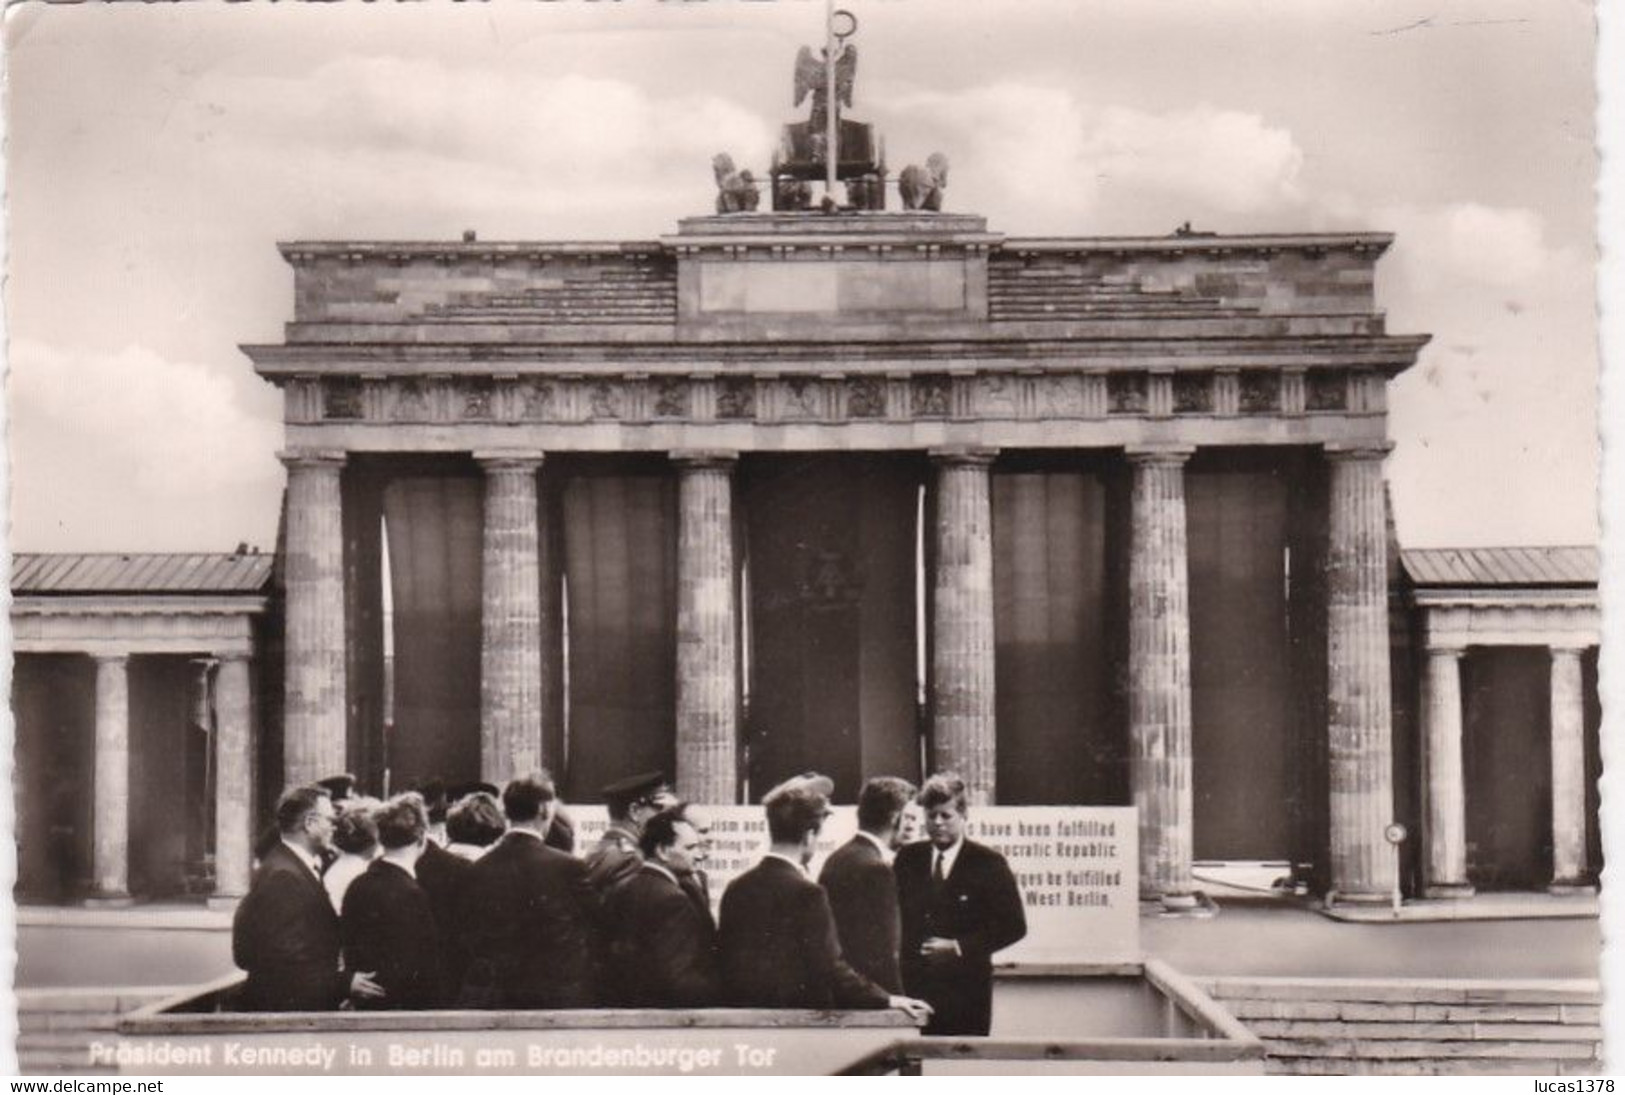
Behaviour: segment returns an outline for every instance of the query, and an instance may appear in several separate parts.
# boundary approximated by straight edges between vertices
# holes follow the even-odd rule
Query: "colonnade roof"
[[[1417,586],[1430,587],[1496,588],[1596,586],[1599,580],[1599,554],[1595,546],[1512,546],[1500,547],[1406,549],[1401,551],[1401,562],[1410,581]]]
[[[256,594],[264,592],[270,580],[274,556],[255,550],[228,554],[220,553],[19,553],[13,556],[11,588],[13,595],[138,594]]]

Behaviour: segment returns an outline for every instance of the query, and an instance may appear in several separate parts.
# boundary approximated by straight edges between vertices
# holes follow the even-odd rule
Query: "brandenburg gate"
[[[1390,900],[1398,861],[1383,832],[1394,816],[1386,510],[1386,382],[1413,363],[1426,337],[1388,334],[1372,286],[1387,234],[1006,238],[972,214],[873,210],[741,212],[692,217],[661,239],[623,242],[294,242],[280,247],[295,276],[295,313],[281,344],[244,347],[286,399],[285,704],[280,775],[292,783],[351,768],[371,782],[488,778],[547,764],[574,798],[636,767],[666,767],[687,799],[732,804],[808,767],[831,773],[849,802],[865,776],[955,768],[984,803],[1131,803],[1140,809],[1142,893],[1178,906],[1193,895],[1192,858],[1283,858],[1311,862],[1341,901]],[[385,729],[385,579],[392,607],[393,717]]]

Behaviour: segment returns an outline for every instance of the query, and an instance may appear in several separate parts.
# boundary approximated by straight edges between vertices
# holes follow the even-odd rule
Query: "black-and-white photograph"
[[[1597,1075],[1604,1071],[1601,576],[1595,11],[1570,0],[1139,0],[746,0],[233,4],[15,4],[5,12],[6,407],[16,1015],[14,1072],[39,1075]]]

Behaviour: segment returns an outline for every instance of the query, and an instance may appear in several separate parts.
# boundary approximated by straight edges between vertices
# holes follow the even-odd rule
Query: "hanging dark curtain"
[[[1195,855],[1200,859],[1235,860],[1289,859],[1295,852],[1296,780],[1295,696],[1292,682],[1287,609],[1288,475],[1273,457],[1248,453],[1199,453],[1188,465],[1186,479],[1190,595]]]
[[[1108,534],[1108,481],[1102,470],[1070,461],[1025,462],[996,467],[992,482],[996,656],[997,796],[1001,804],[1114,804],[1127,795],[1126,738],[1112,687],[1110,639],[1114,620],[1109,603]]]
[[[357,458],[344,468],[342,483],[346,618],[347,763],[366,793],[377,794],[383,790],[384,750],[384,629],[381,562],[382,480],[365,458]]]
[[[916,561],[919,493],[925,470],[922,462],[891,456],[825,455],[813,457],[759,457],[746,460],[741,469],[749,546],[749,577],[752,633],[749,774],[751,799],[793,774],[814,769],[833,778],[837,801],[853,802],[865,778],[878,775],[920,776],[917,694]]]
[[[386,748],[392,790],[402,790],[436,777],[449,781],[469,781],[480,777],[479,746],[483,483],[476,475],[399,478],[384,490],[384,511],[390,557],[394,645],[394,729]]]
[[[672,775],[675,763],[676,551],[675,479],[665,467],[616,465],[613,470],[588,469],[565,480],[561,499],[568,630],[568,725],[561,776],[566,799],[599,802],[599,788],[630,774],[657,769]]]

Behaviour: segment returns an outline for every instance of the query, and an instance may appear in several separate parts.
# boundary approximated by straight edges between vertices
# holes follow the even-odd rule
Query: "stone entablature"
[[[1443,591],[1417,590],[1413,600],[1421,612],[1424,643],[1430,648],[1460,650],[1470,646],[1503,645],[1579,649],[1600,645],[1602,620],[1596,589],[1560,589]]]
[[[87,596],[19,596],[11,607],[14,652],[21,654],[74,653],[113,657],[141,654],[205,654],[220,657],[250,657],[254,654],[253,629],[255,619],[265,611],[265,597],[129,596],[91,595]]]
[[[370,450],[488,446],[540,439],[534,429],[548,430],[547,447],[654,449],[716,444],[723,434],[740,450],[779,447],[783,430],[815,430],[828,447],[909,447],[956,439],[1008,445],[1121,445],[1143,440],[1182,440],[1195,444],[1323,444],[1382,439],[1386,409],[1385,373],[1378,369],[1067,370],[1056,366],[984,371],[964,364],[950,371],[737,372],[721,369],[663,373],[299,375],[284,382],[289,444]]]

